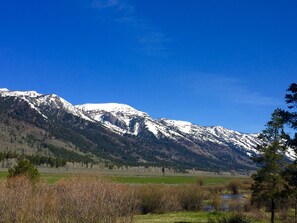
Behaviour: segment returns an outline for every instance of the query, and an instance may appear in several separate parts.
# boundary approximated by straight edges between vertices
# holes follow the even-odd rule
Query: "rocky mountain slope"
[[[258,142],[256,135],[252,134],[244,134],[218,126],[212,127],[207,127],[195,125],[189,122],[164,119],[154,119],[144,112],[139,111],[127,105],[113,103],[103,104],[87,104],[75,106],[55,94],[40,94],[34,91],[10,91],[6,89],[0,89],[0,151],[11,150],[59,156],[68,159],[85,160],[97,162],[101,160],[108,161],[118,165],[168,166],[178,169],[184,169],[191,168],[207,170],[248,170],[254,168],[250,156],[255,153],[255,149]]]

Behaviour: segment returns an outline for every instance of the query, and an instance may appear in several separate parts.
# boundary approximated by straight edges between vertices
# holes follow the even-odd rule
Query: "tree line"
[[[27,160],[34,165],[38,165],[36,166],[43,165],[48,165],[51,167],[57,167],[55,168],[66,166],[67,160],[60,158],[56,157],[42,156],[38,155],[34,155],[20,154],[16,152],[12,152],[8,151],[10,152],[0,152],[0,161],[2,161],[5,159],[11,159],[16,158],[14,159],[21,160],[25,159]]]

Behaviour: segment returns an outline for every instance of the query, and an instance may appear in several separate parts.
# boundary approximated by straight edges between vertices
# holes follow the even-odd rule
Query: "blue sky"
[[[290,83],[297,81],[297,0],[278,1],[198,0],[60,0],[45,1],[35,0],[23,1],[5,0],[0,3],[0,86],[15,90],[35,90],[42,93],[56,93],[74,104],[114,102],[128,104],[140,110],[148,112],[153,118],[166,117],[172,119],[191,121],[196,124],[209,126],[218,125],[243,132],[257,132],[262,130],[276,107],[285,107],[284,96]]]

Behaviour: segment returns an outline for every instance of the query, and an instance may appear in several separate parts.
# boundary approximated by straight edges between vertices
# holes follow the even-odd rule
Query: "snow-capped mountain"
[[[256,152],[255,148],[259,142],[256,134],[245,134],[219,126],[207,127],[195,125],[189,122],[165,119],[159,119],[155,120],[146,113],[135,109],[128,105],[113,103],[109,103],[105,104],[87,104],[75,106],[85,112],[91,118],[101,123],[105,126],[120,134],[129,134],[142,137],[144,133],[149,133],[157,139],[161,140],[167,138],[176,142],[181,140],[190,142],[195,144],[197,141],[202,142],[208,142],[235,147],[244,152],[250,156]]]
[[[62,110],[72,114],[79,117],[87,120],[92,121],[89,117],[84,114],[80,109],[78,109],[70,103],[62,98],[54,94],[42,94],[38,93],[35,91],[11,91],[5,88],[1,88],[3,89],[0,89],[0,96],[5,97],[15,97],[21,99],[25,101],[34,109],[39,113],[46,118],[48,117],[41,111],[44,110],[50,110],[48,109]]]
[[[162,119],[161,118],[160,122],[166,124],[167,127],[176,131],[180,134],[189,139],[194,141],[197,140],[207,142],[211,142],[221,144],[228,146],[232,145],[245,152],[250,156],[256,152],[256,147],[260,142],[258,138],[257,139],[257,134],[247,134],[241,133],[237,131],[227,129],[221,126],[217,126],[209,127],[195,125],[189,122],[172,120]]]
[[[211,127],[200,126],[184,121],[170,120],[165,118],[159,119],[153,119],[149,114],[135,109],[128,105],[115,103],[74,105],[62,98],[54,94],[41,94],[34,91],[11,91],[7,89],[0,89],[0,115],[8,119],[15,117],[12,122],[19,120],[26,123],[33,128],[39,127],[41,136],[28,134],[28,147],[32,146],[32,139],[36,140],[35,146],[38,151],[42,151],[41,147],[49,153],[61,155],[60,150],[69,155],[69,147],[72,152],[81,154],[82,152],[95,157],[107,159],[117,163],[128,165],[166,165],[179,169],[194,168],[212,170],[249,169],[254,168],[250,156],[256,152],[256,147],[259,142],[256,134],[245,134],[219,126]],[[3,139],[3,144],[9,144],[12,138]],[[49,135],[55,136],[48,142],[44,139]],[[24,133],[20,132],[20,141],[24,139]],[[14,131],[20,131],[17,126]],[[55,145],[48,145],[51,141]],[[1,129],[10,128],[6,126]],[[5,123],[1,121],[0,125]]]
[[[103,104],[87,104],[75,106],[85,112],[92,119],[101,123],[107,127],[120,134],[129,134],[133,135],[138,136],[142,135],[146,133],[151,134],[158,139],[163,136],[170,137],[172,138],[176,132],[170,130],[156,120],[154,120],[146,113],[135,109],[128,105],[115,103],[107,103]]]

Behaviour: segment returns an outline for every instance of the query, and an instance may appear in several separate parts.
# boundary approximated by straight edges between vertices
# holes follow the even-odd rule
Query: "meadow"
[[[6,223],[11,222],[57,222],[134,223],[204,223],[217,216],[231,215],[233,213],[243,213],[248,216],[249,222],[267,222],[268,215],[264,212],[251,207],[248,199],[228,201],[228,211],[222,212],[221,208],[225,201],[221,198],[221,194],[244,193],[248,198],[251,181],[246,177],[214,176],[188,176],[184,175],[172,176],[141,176],[85,174],[41,172],[41,182],[31,185],[26,178],[22,177],[7,181],[7,171],[1,171],[0,176],[0,222]],[[276,219],[283,219],[285,214],[280,212]],[[204,209],[211,206],[211,209]],[[280,220],[276,222],[286,222]]]
[[[206,185],[210,185],[227,184],[234,180],[238,180],[242,181],[246,179],[246,177],[223,177],[205,176],[201,177],[193,176],[111,176],[110,179],[115,182],[121,183],[136,184],[195,184],[200,179],[204,181],[202,182]]]
[[[101,176],[105,178],[117,183],[130,184],[170,184],[174,185],[183,184],[196,184],[199,179],[203,180],[203,184],[208,185],[225,185],[229,183],[234,180],[243,181],[247,179],[247,177],[234,177],[224,176],[226,177],[218,176],[190,176],[186,175],[182,176],[179,175],[175,176],[174,175],[170,176],[161,176],[157,175],[145,176],[141,176],[129,175],[131,176],[123,175],[114,175],[110,174]],[[63,179],[77,175],[78,174],[72,173],[58,173],[40,172],[41,178],[42,179],[51,184],[56,182],[61,179]],[[6,180],[8,173],[7,171],[0,171],[0,180]]]

